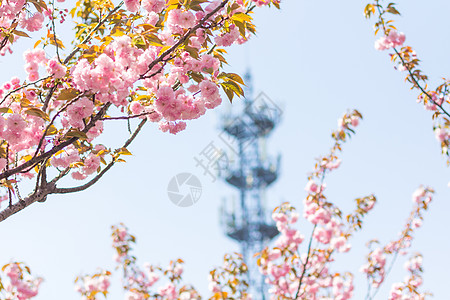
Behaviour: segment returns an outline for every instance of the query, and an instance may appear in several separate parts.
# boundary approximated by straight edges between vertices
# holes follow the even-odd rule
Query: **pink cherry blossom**
[[[395,30],[391,30],[387,36],[382,37],[375,42],[375,48],[378,50],[388,50],[386,49],[402,46],[405,40],[405,34],[403,33],[399,33]]]
[[[138,0],[126,0],[124,1],[127,9],[128,10],[132,12],[136,12],[139,9],[140,5],[140,1]]]

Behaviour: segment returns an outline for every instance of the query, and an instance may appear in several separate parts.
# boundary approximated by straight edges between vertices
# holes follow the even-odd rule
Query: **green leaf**
[[[148,34],[144,36],[146,40],[150,45],[161,47],[165,46],[164,45],[164,42],[158,38],[155,34]]]
[[[190,72],[189,74],[193,80],[199,83],[204,79],[203,75],[197,72]]]
[[[51,125],[48,129],[46,135],[47,136],[54,135],[58,133],[58,129],[53,125]]]
[[[58,100],[70,100],[74,98],[79,94],[78,90],[77,90],[73,88],[68,88],[70,89],[63,89],[60,93],[57,99]]]
[[[199,57],[198,50],[192,47],[186,45],[184,48],[184,50],[188,52],[190,55],[192,57],[196,59],[200,58]]]
[[[366,18],[370,18],[372,14],[376,13],[375,12],[375,8],[373,4],[367,4],[364,10],[364,14]]]
[[[241,35],[241,36],[245,38],[246,34],[245,24],[239,21],[235,20],[234,20],[233,24],[234,23],[238,28]]]
[[[26,33],[22,31],[16,30],[14,30],[13,33],[20,36],[25,37],[31,38],[30,37],[27,33]]]
[[[65,138],[69,139],[75,137],[86,141],[87,137],[86,133],[83,132],[72,128],[65,136]]]
[[[252,18],[252,17],[246,14],[242,13],[237,13],[232,16],[232,20],[234,20],[239,21],[243,23],[247,22],[251,22]]]
[[[229,100],[231,104],[234,97],[234,94],[232,90],[228,89],[226,85],[225,84],[221,84],[222,88],[229,99]]]
[[[387,7],[386,12],[388,12],[392,14],[399,15],[401,14],[399,12],[395,7],[391,6],[392,7]]]
[[[122,148],[118,149],[118,153],[116,154],[123,155],[132,155],[132,153],[124,147],[125,148]]]
[[[238,74],[232,73],[227,73],[227,77],[230,79],[243,85],[245,85],[244,81],[243,80]]]
[[[28,115],[30,115],[38,117],[47,121],[50,121],[50,119],[47,113],[38,108],[31,108],[29,109],[28,109],[24,112]]]
[[[4,107],[0,108],[0,113],[13,113],[13,111],[8,107]]]
[[[236,95],[240,96],[244,96],[244,92],[243,89],[235,82],[230,80],[225,82],[221,84],[224,85],[229,89],[233,91]]]

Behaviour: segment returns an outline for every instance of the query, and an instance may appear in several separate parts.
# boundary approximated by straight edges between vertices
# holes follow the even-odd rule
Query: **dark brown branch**
[[[54,147],[48,151],[40,155],[35,157],[24,163],[19,166],[12,169],[6,170],[0,174],[0,179],[4,179],[11,175],[22,171],[26,169],[34,166],[45,159],[50,157],[56,153],[79,139],[78,137],[73,137],[65,141]],[[89,123],[82,132],[86,133],[93,127],[94,127],[96,122],[101,119],[111,104],[111,103],[104,105],[97,115],[94,116]]]
[[[410,76],[414,82],[415,86],[424,94],[425,94],[432,103],[440,108],[443,113],[449,117],[450,117],[450,114],[443,108],[442,104],[440,104],[434,101],[432,98],[424,89],[419,83],[415,77],[411,70],[406,64],[406,63],[403,58],[400,54],[395,47],[393,48],[395,52],[400,59],[402,63],[402,64],[407,70]]]
[[[42,78],[41,78],[33,82],[31,82],[27,84],[21,86],[17,88],[12,90],[5,95],[0,103],[0,105],[4,103],[4,102],[11,94],[20,90],[31,85],[33,85],[39,82],[47,79],[51,77],[52,76],[47,76]]]
[[[35,202],[45,198],[45,197],[53,191],[54,187],[54,185],[50,184],[45,185],[47,186],[41,187],[34,193],[24,199],[12,205],[0,212],[0,222],[3,221],[14,214],[22,210]]]
[[[58,181],[68,174],[70,170],[70,167],[65,168],[62,172],[61,170],[60,172],[55,178],[50,181],[51,184],[56,184],[57,180]]]
[[[40,186],[46,186],[47,184],[47,163],[49,159],[48,157],[42,164],[41,167],[42,173],[41,171]],[[45,202],[47,198],[47,196],[45,196],[41,199],[37,200],[39,202]],[[39,189],[35,190],[36,191]]]
[[[104,169],[91,180],[85,184],[77,187],[69,188],[56,188],[54,192],[56,194],[64,194],[77,192],[82,191],[88,188],[93,185],[108,171],[112,168],[115,163],[115,162],[114,158]]]
[[[84,96],[84,93],[83,93],[79,95],[65,104],[53,117],[50,122],[46,127],[44,131],[43,135],[40,140],[36,149],[35,153],[33,157],[36,157],[40,150],[42,146],[44,140],[46,136],[48,131],[50,128],[54,123],[57,117],[70,105],[80,98]]]
[[[57,88],[57,84],[54,83],[54,84],[50,89],[47,95],[43,106],[42,109],[45,112],[47,110],[50,100]]]

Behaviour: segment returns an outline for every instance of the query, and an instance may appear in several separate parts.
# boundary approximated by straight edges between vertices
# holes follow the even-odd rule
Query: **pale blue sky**
[[[361,299],[366,290],[365,280],[358,271],[367,253],[364,243],[376,237],[386,242],[397,237],[412,205],[411,194],[421,183],[436,188],[436,196],[412,247],[412,252],[421,251],[424,256],[424,286],[435,294],[435,299],[447,299],[450,242],[447,234],[450,192],[447,186],[450,176],[433,133],[430,113],[415,103],[416,95],[404,81],[404,74],[394,71],[387,54],[375,51],[372,22],[364,19],[362,12],[366,3],[362,1],[313,1],[285,0],[280,11],[264,9],[256,11],[258,34],[247,47],[234,47],[229,54],[230,70],[242,74],[249,65],[253,69],[255,92],[263,91],[284,108],[283,120],[268,142],[268,153],[282,153],[281,177],[267,195],[269,206],[276,206],[281,200],[290,201],[301,209],[307,173],[311,171],[316,157],[326,153],[331,145],[330,132],[336,128],[338,119],[348,108],[357,108],[365,116],[356,134],[344,147],[342,167],[327,178],[327,196],[347,211],[352,208],[354,198],[374,193],[380,202],[366,220],[365,229],[352,240],[353,249],[350,255],[340,255],[333,270],[355,272],[356,291],[354,299]],[[220,182],[212,183],[195,165],[194,157],[219,136],[217,112],[209,112],[205,117],[189,123],[186,131],[175,136],[159,132],[154,125],[148,125],[130,149],[134,155],[124,164],[115,166],[103,180],[87,191],[78,194],[50,197],[44,204],[38,203],[0,224],[2,243],[0,263],[7,263],[12,259],[27,262],[34,272],[45,278],[38,299],[79,299],[73,288],[73,280],[79,273],[92,273],[99,267],[113,268],[109,226],[123,221],[139,239],[135,252],[141,263],[148,262],[167,265],[170,259],[181,257],[186,261],[185,280],[193,284],[206,296],[208,270],[221,263],[224,253],[238,250],[237,246],[223,235],[218,219],[218,209],[223,197],[235,195],[232,189]],[[448,57],[450,46],[447,37],[449,1],[398,1],[398,8],[403,14],[396,25],[408,36],[406,42],[414,47],[422,61],[423,70],[430,75],[434,83],[447,74],[450,64]],[[181,172],[191,172],[198,176],[204,186],[202,198],[191,208],[177,208],[168,199],[166,189],[171,177]],[[385,299],[391,283],[403,280],[405,274],[401,258],[377,299]],[[20,54],[9,58],[0,57],[1,70],[11,70],[21,65]],[[126,135],[125,122],[106,130],[105,140],[111,141],[119,135]],[[122,299],[117,276],[111,299]],[[0,73],[0,81],[8,80],[12,74],[4,71]],[[310,230],[305,221],[300,228],[308,237]],[[224,102],[221,109],[225,109],[231,104]]]

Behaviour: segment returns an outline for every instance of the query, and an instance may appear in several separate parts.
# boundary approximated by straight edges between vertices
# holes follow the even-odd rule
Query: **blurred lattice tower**
[[[230,146],[227,152],[227,167],[218,169],[221,178],[239,191],[238,201],[236,197],[224,201],[221,210],[221,222],[227,235],[240,244],[242,254],[249,269],[249,276],[250,292],[254,300],[263,299],[268,299],[267,292],[267,287],[264,282],[264,277],[259,271],[254,254],[262,250],[278,233],[275,225],[271,219],[271,210],[267,210],[264,197],[266,188],[277,180],[279,168],[280,156],[275,159],[267,157],[265,153],[265,140],[279,122],[282,111],[263,93],[253,98],[252,78],[248,71],[245,76],[246,87],[245,92],[246,97],[243,102],[242,108],[238,115],[230,113],[223,117],[221,138]]]

